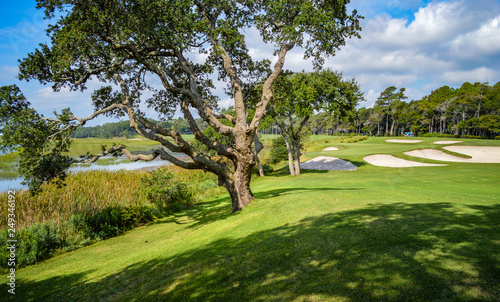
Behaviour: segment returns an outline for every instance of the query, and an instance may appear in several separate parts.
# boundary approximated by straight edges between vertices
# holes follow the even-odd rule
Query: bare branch
[[[78,85],[80,85],[86,82],[90,77],[90,76],[95,75],[103,71],[111,69],[122,65],[128,58],[129,57],[123,57],[116,62],[110,65],[97,68],[93,69],[92,70],[87,62],[87,72],[83,77],[78,80],[74,81],[73,84]],[[72,81],[75,79],[71,77],[65,77],[58,80],[65,80]]]
[[[264,116],[266,112],[266,108],[273,95],[271,87],[274,82],[278,77],[282,70],[287,52],[295,46],[294,42],[282,45],[281,49],[278,56],[278,59],[274,67],[273,71],[263,84],[263,90],[261,100],[256,106],[256,111],[249,128],[253,131],[256,131],[257,127]]]
[[[219,114],[215,116],[219,119],[225,119],[229,121],[230,123],[235,124],[236,124],[236,120],[233,116],[226,114]]]
[[[216,51],[220,52],[220,56],[223,60],[223,66],[226,72],[230,79],[233,97],[235,103],[236,117],[236,121],[235,125],[241,128],[245,127],[246,128],[248,116],[244,103],[242,84],[232,60],[230,55],[224,46],[217,41],[213,37],[209,37],[212,44]],[[195,1],[196,5],[200,8],[204,17],[210,22],[211,26],[211,30],[215,30],[215,22],[210,17],[205,8],[200,1]]]
[[[86,157],[78,159],[74,159],[73,162],[74,163],[92,163],[96,162],[99,158],[110,154],[113,154],[119,151],[123,151],[126,147],[123,145],[117,145],[99,154],[93,156],[89,158]]]
[[[147,52],[146,57],[150,57],[150,56],[154,57],[158,56],[165,57],[171,57],[175,56],[174,52],[172,51],[152,51],[148,53]]]
[[[134,161],[151,161],[160,156],[161,159],[166,160],[176,165],[186,169],[203,169],[199,164],[192,162],[186,162],[179,159],[170,154],[163,149],[154,149],[152,154],[148,155],[140,154],[136,155],[132,155],[127,149],[122,149],[123,153],[127,156],[129,160]]]
[[[71,116],[71,120],[75,120],[79,122],[81,124],[77,126],[81,126],[85,125],[86,122],[93,119],[98,116],[117,109],[125,109],[123,105],[121,104],[113,104],[105,108],[94,112],[94,113],[87,117],[83,118],[77,117],[79,116],[73,115]]]
[[[204,101],[202,97],[199,93],[195,74],[189,62],[183,55],[181,52],[176,52],[178,60],[179,60],[184,71],[189,77],[190,83],[190,90],[188,94],[185,94],[190,101],[192,106],[198,109],[200,116],[211,126],[218,132],[223,135],[234,135],[234,128],[223,124],[220,122],[215,113]]]
[[[170,154],[163,149],[153,149],[150,155],[140,154],[134,155],[129,151],[122,145],[118,145],[111,148],[107,150],[102,153],[95,155],[90,158],[75,159],[72,163],[93,163],[97,161],[101,157],[121,151],[126,155],[129,160],[134,162],[139,161],[151,161],[159,157],[163,160],[166,160],[174,164],[186,169],[201,169],[201,166],[193,162],[186,162],[181,160]]]
[[[78,121],[80,124],[69,124],[59,129],[46,138],[50,139],[49,140],[53,139],[58,135],[65,132],[85,125],[86,122],[93,119],[98,116],[119,108],[124,110],[123,105],[119,104],[114,104],[110,106],[101,110],[95,112],[91,115],[87,117],[81,118],[75,115],[71,115],[68,122],[74,121]],[[64,123],[60,119],[48,118],[42,118],[43,121],[48,121],[52,123],[52,129],[58,128]]]
[[[211,149],[215,150],[220,154],[225,156],[235,161],[237,157],[232,149],[218,142],[214,141],[210,139],[205,135],[202,132],[197,125],[195,120],[189,111],[188,105],[184,101],[181,104],[181,109],[185,117],[188,122],[190,127],[194,134],[196,139]]]

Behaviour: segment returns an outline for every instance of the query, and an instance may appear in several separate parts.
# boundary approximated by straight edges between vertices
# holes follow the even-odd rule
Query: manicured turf
[[[339,151],[307,153],[303,158],[311,158],[317,155],[330,155],[353,161],[361,167],[355,171],[308,171],[295,178],[286,175],[286,169],[251,183],[257,199],[248,207],[235,215],[230,214],[230,201],[226,194],[205,202],[186,212],[162,219],[153,224],[136,229],[125,234],[17,271],[16,301],[326,301],[496,301],[500,295],[500,164],[480,164],[452,163],[444,167],[388,168],[371,166],[361,160],[367,154],[386,153],[400,156],[404,151],[422,148],[440,148],[430,138],[418,145],[388,144],[381,138],[372,138],[353,144],[324,144],[340,147]],[[461,144],[478,144],[500,145],[494,141],[467,141]],[[1,284],[1,300],[8,300],[6,284]]]

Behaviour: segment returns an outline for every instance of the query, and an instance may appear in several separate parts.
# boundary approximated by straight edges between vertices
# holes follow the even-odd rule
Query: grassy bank
[[[371,138],[366,141],[355,143],[333,143],[341,149],[337,151],[306,153],[305,159],[319,154],[336,156],[360,163],[357,171],[307,171],[295,178],[286,175],[286,171],[255,180],[251,185],[256,197],[251,205],[235,215],[231,215],[230,198],[222,191],[187,211],[163,218],[152,224],[135,229],[122,235],[16,271],[16,300],[33,301],[319,301],[496,301],[500,295],[500,196],[500,164],[479,164],[451,163],[447,166],[392,169],[362,164],[362,156],[382,152],[400,156],[405,150],[436,146],[431,137],[419,146],[386,143],[380,138]],[[7,286],[2,283],[0,291],[7,293]]]
[[[169,214],[192,206],[204,198],[220,191],[216,186],[215,176],[198,171],[189,171],[174,167],[168,167],[148,173],[141,171],[94,171],[70,174],[64,187],[60,188],[51,183],[43,185],[41,194],[33,196],[26,191],[11,191],[0,194],[0,210],[3,214],[0,219],[0,267],[7,269],[11,252],[7,249],[9,240],[17,239],[16,260],[18,268],[36,263],[66,251],[74,250],[101,240],[116,236],[124,232]],[[161,188],[155,183],[162,180]],[[156,182],[149,181],[154,177]],[[15,235],[11,229],[15,229]]]

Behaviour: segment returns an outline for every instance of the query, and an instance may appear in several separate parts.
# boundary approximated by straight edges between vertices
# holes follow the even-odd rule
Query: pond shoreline
[[[116,164],[108,164],[100,165],[98,162],[93,164],[78,164],[69,168],[68,173],[76,173],[88,171],[102,170],[109,171],[127,170],[132,171],[136,170],[147,171],[155,170],[172,164],[168,161],[159,159],[156,159],[148,162],[140,161],[135,162],[129,161]],[[21,184],[24,178],[19,177],[15,178],[5,179],[0,179],[0,192],[5,192],[9,190],[25,190],[28,188]],[[190,159],[184,154],[176,154],[173,156],[186,161]],[[116,158],[116,161],[122,161],[129,158],[122,156]]]

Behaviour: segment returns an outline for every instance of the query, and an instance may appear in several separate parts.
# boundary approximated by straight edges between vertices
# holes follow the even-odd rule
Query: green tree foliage
[[[300,153],[301,140],[305,133],[311,132],[305,127],[311,116],[316,112],[324,112],[329,116],[333,116],[337,120],[341,118],[348,118],[352,120],[355,115],[355,107],[362,98],[362,94],[359,89],[358,85],[354,79],[346,80],[342,78],[342,74],[328,69],[320,71],[306,73],[306,72],[297,73],[287,72],[283,73],[275,83],[273,90],[275,96],[275,100],[271,105],[269,109],[269,114],[280,129],[285,141],[289,155],[289,164],[290,172],[292,176],[300,174]]]
[[[285,140],[283,136],[280,136],[272,140],[272,148],[270,154],[270,158],[269,160],[271,164],[276,164],[282,161],[287,160],[288,160],[288,154],[287,147],[285,143]]]
[[[443,134],[450,135],[469,135],[493,138],[498,134],[500,126],[499,120],[500,112],[500,82],[493,86],[483,83],[473,83],[465,82],[462,86],[456,89],[445,86],[438,88],[420,100],[408,102],[403,102],[401,96],[403,89],[396,93],[396,87],[392,86],[385,90],[372,109],[361,108],[357,113],[365,117],[359,121],[364,133],[383,135],[401,135],[409,130],[420,134],[439,135]],[[385,120],[386,125],[385,129],[379,129]],[[365,116],[369,112],[368,118]],[[391,124],[390,130],[388,124]]]
[[[492,86],[486,83],[472,83],[467,82],[457,89],[446,86],[440,87],[421,99],[405,102],[404,88],[399,89],[394,86],[389,87],[383,92],[373,108],[359,108],[354,112],[354,118],[339,118],[334,114],[330,114],[326,112],[320,112],[310,116],[304,127],[309,128],[312,134],[335,134],[352,133],[368,135],[397,135],[401,136],[408,132],[412,132],[416,135],[452,135],[456,136],[469,135],[489,138],[493,138],[499,134],[500,123],[498,121],[500,114],[500,82]],[[278,128],[276,123],[269,125],[263,130]]]
[[[130,126],[130,121],[119,121],[121,122],[109,123],[105,123],[107,124],[91,127],[78,127],[71,136],[73,138],[86,138],[90,137],[99,138],[106,138],[123,137],[130,138],[138,134],[136,130]],[[169,119],[161,122],[153,120],[149,120],[155,124],[160,125],[165,128],[173,129],[181,134],[193,134],[186,119],[180,118],[174,119]],[[203,130],[207,128],[206,123],[202,119],[198,118],[196,122],[199,128]]]
[[[36,152],[32,154],[36,170],[44,160],[49,160],[52,166],[58,166],[57,171],[64,171],[64,160],[57,151],[69,148],[69,140],[62,140],[88,121],[100,115],[127,117],[132,127],[142,136],[157,141],[170,151],[185,153],[192,161],[180,161],[164,149],[154,149],[150,155],[132,155],[122,146],[115,146],[94,157],[123,151],[131,160],[150,160],[160,157],[186,169],[200,169],[217,174],[220,184],[226,187],[232,199],[234,212],[251,203],[253,195],[250,189],[251,171],[256,162],[255,155],[259,151],[254,144],[256,132],[273,97],[272,85],[282,71],[286,55],[295,47],[303,48],[306,58],[312,58],[315,66],[319,68],[326,56],[334,54],[351,36],[359,37],[359,16],[355,10],[351,14],[347,10],[348,1],[326,0],[314,1],[294,0],[288,1],[274,0],[258,1],[140,0],[136,1],[118,0],[51,0],[38,2],[38,6],[53,23],[46,28],[51,43],[43,44],[20,62],[20,80],[37,80],[44,84],[51,84],[56,92],[64,88],[75,90],[85,90],[90,79],[99,80],[103,86],[92,93],[93,114],[87,117],[79,117],[68,110],[55,118],[58,130],[42,130],[48,127],[36,115],[31,119],[40,133],[38,143],[43,146],[53,138],[61,137],[58,149],[51,153]],[[245,33],[250,27],[260,34],[262,41],[274,47],[276,60],[271,72],[264,81],[259,102],[249,109],[243,91],[246,84],[252,81],[252,74],[264,66],[269,67],[269,61],[256,61],[248,49]],[[138,108],[141,101],[164,117],[172,117],[174,110],[179,107],[196,140],[234,164],[229,166],[212,158],[185,140],[179,131],[152,123]],[[235,116],[230,117],[219,112],[218,99],[213,93],[215,87],[212,78],[215,73],[221,81],[226,81],[235,109]],[[235,149],[213,140],[204,134],[194,118],[192,110],[219,134],[234,139]],[[233,126],[224,125],[223,120],[229,120]],[[145,100],[144,95],[153,95]],[[29,178],[33,175],[23,174]]]
[[[68,138],[69,130],[62,126],[72,126],[69,122],[69,110],[64,110],[62,114],[56,114],[58,120],[45,118],[30,107],[29,103],[16,85],[4,86],[0,88],[0,128],[3,134],[0,146],[1,150],[6,152],[17,149],[20,153],[19,168],[18,172],[25,177],[23,184],[27,185],[32,193],[36,193],[44,182],[53,181],[61,185],[66,176],[65,170],[74,162],[72,158],[61,154],[67,151],[72,141]]]
[[[396,118],[398,115],[397,113],[402,109],[400,105],[401,101],[407,98],[404,94],[406,89],[401,87],[398,92],[396,86],[390,86],[383,91],[376,102],[374,108],[379,112],[383,114],[383,118],[386,124],[385,133],[389,133],[393,136],[394,126],[397,120]],[[393,122],[392,123],[390,133],[389,130],[389,121]]]
[[[86,138],[90,137],[99,138],[107,138],[122,137],[131,138],[138,133],[131,127],[129,121],[123,121],[115,123],[107,123],[103,125],[92,127],[83,127],[77,128],[75,132],[70,137],[77,138]]]
[[[160,212],[176,211],[180,207],[192,206],[193,202],[193,192],[188,185],[176,179],[175,174],[163,169],[158,169],[150,172],[140,180],[145,184],[145,188],[148,200],[153,204],[155,204]]]

